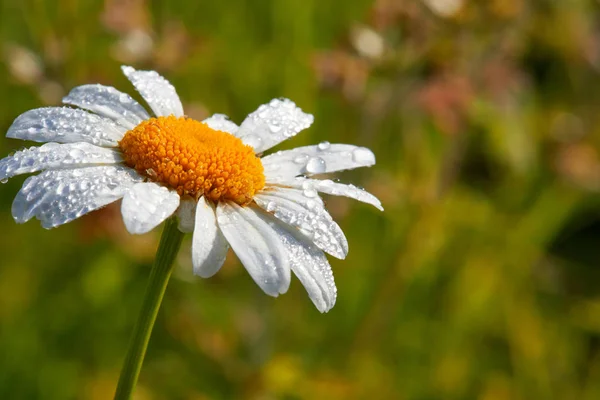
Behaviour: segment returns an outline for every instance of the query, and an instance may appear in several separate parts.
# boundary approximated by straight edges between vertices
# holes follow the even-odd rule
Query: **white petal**
[[[289,255],[292,270],[302,283],[306,289],[312,301],[320,312],[327,312],[334,306],[337,295],[337,290],[331,268],[326,257],[323,252],[312,243],[296,229],[289,226],[278,220],[269,214],[261,212],[260,217],[274,228],[287,251]]]
[[[239,127],[235,123],[228,119],[228,117],[224,114],[213,114],[212,116],[202,121],[202,122],[207,124],[210,128],[216,130],[232,134],[234,134],[238,131]]]
[[[82,110],[65,107],[48,107],[28,111],[17,117],[7,132],[6,137],[39,142],[55,142],[62,143],[85,142],[100,146],[115,147],[126,131],[123,127],[116,125],[113,121]]]
[[[290,100],[286,99],[274,99],[269,103],[261,106],[244,120],[236,134],[244,143],[253,147],[256,153],[262,152],[294,136],[301,131],[309,127],[314,122],[314,117],[310,114],[305,113]]]
[[[226,240],[218,226],[214,208],[206,201],[205,197],[200,197],[196,211],[195,226],[192,244],[192,259],[194,274],[204,278],[210,277],[217,273],[225,260],[229,246]]]
[[[270,184],[302,189],[305,195],[314,196],[314,192],[319,192],[332,195],[348,197],[364,203],[370,204],[382,211],[384,211],[380,201],[375,196],[368,192],[351,184],[343,184],[334,182],[331,180],[306,179],[301,177],[290,179],[274,179],[272,180],[267,177],[267,183]]]
[[[286,199],[304,206],[311,208],[316,204],[320,206],[324,207],[324,203],[317,193],[307,191],[305,192],[300,190],[281,187],[271,186],[265,188],[261,193],[261,194],[269,196],[275,195],[280,198]]]
[[[290,278],[290,266],[286,251],[279,239],[277,234],[272,228],[256,215],[256,212],[249,207],[242,207],[232,202],[220,202],[217,207],[217,221],[220,229],[236,254],[253,279],[265,293],[275,297],[286,292],[289,286]]]
[[[137,90],[146,101],[156,116],[166,116],[173,115],[177,117],[184,116],[183,107],[174,87],[163,77],[155,71],[138,71],[131,67],[127,66],[123,66],[122,71],[133,84]]]
[[[125,194],[135,183],[144,180],[133,169],[118,165],[81,168],[70,170],[59,170],[47,171],[27,179],[15,198],[12,207],[12,213],[16,223],[23,223],[34,217],[40,220],[44,228],[51,228],[71,221],[89,212],[122,198]]]
[[[291,178],[300,175],[305,175],[328,173],[337,171],[371,166],[375,164],[375,157],[371,150],[367,148],[344,144],[330,144],[324,141],[321,145],[308,146],[277,152],[261,159],[265,169],[265,175],[273,179],[286,178]]]
[[[12,155],[0,160],[0,181],[4,181],[9,178],[22,174],[30,173],[50,169],[71,169],[75,167],[118,163],[122,161],[120,153],[116,150],[99,147],[88,143],[79,142],[67,144],[47,143],[41,146],[31,148],[16,152]]]
[[[128,231],[133,234],[143,234],[148,232],[157,226],[174,213],[178,207],[181,199],[177,193],[155,183],[149,182],[142,182],[134,185],[125,195],[122,202],[121,209],[122,214],[125,225]]]
[[[297,228],[306,236],[316,244],[319,248],[337,258],[344,259],[348,252],[348,243],[342,230],[325,209],[322,201],[316,193],[312,196],[305,196],[301,190],[281,188],[271,188],[271,190],[262,192],[254,197],[255,202],[262,208],[269,212],[282,221]]]
[[[63,99],[63,103],[73,105],[93,112],[100,115],[111,119],[128,130],[132,129],[143,121],[149,119],[149,115],[141,105],[127,94],[119,91],[115,88],[98,84],[90,84],[76,87]]]
[[[177,215],[179,220],[178,224],[178,228],[181,232],[186,233],[190,233],[194,231],[195,219],[195,214],[197,206],[195,200],[188,196],[181,199],[179,207],[177,211]]]

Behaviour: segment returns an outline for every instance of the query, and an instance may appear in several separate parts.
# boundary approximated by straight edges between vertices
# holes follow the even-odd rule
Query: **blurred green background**
[[[331,260],[339,291],[338,303],[329,314],[319,314],[296,279],[287,294],[275,300],[263,294],[232,254],[216,277],[204,281],[191,275],[190,237],[186,238],[154,332],[138,388],[136,399],[600,399],[600,19],[599,0],[360,0],[100,1],[0,0],[0,131],[5,132],[14,118],[30,108],[59,104],[61,97],[78,84],[101,82],[134,93],[118,67],[122,64],[158,70],[174,83],[190,116],[201,119],[214,112],[227,113],[237,122],[273,97],[289,97],[316,117],[314,126],[277,149],[328,141],[372,147],[378,159],[376,167],[339,174],[340,179],[362,185],[381,199],[386,212],[346,199],[327,197],[328,207],[347,234],[351,249],[346,261]],[[137,237],[126,234],[116,204],[49,232],[34,222],[16,226],[10,214],[11,201],[25,178],[19,177],[0,187],[0,399],[111,399],[141,300],[160,231]],[[29,144],[2,138],[0,154],[4,156]]]

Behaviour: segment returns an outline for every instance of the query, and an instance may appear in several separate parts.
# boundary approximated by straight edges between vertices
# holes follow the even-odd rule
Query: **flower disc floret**
[[[212,129],[207,124],[185,117],[168,116],[148,119],[126,133],[119,143],[125,163],[147,177],[152,181],[160,183],[177,191],[181,196],[188,195],[197,198],[204,196],[213,201],[229,200],[241,205],[249,203],[257,192],[265,186],[265,179],[263,165],[250,146],[244,145],[240,139],[228,133]]]

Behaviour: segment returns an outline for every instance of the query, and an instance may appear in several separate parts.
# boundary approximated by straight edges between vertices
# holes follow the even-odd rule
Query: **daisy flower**
[[[97,84],[75,87],[62,101],[69,106],[41,108],[28,111],[16,118],[6,137],[48,143],[26,149],[0,160],[0,181],[5,182],[13,176],[41,171],[38,175],[27,178],[12,204],[12,215],[18,224],[36,217],[45,229],[56,227],[120,199],[122,216],[127,230],[133,234],[143,234],[153,229],[170,216],[177,215],[181,232],[192,232],[192,258],[194,274],[207,278],[213,275],[221,268],[230,246],[256,283],[267,295],[278,296],[289,289],[291,270],[302,283],[318,310],[325,312],[333,308],[337,292],[330,266],[324,252],[342,260],[348,253],[348,243],[342,231],[326,210],[319,193],[349,197],[383,209],[377,198],[357,187],[326,180],[313,179],[314,175],[373,165],[376,159],[369,149],[346,144],[323,143],[277,152],[263,157],[262,153],[310,126],[314,117],[304,112],[288,99],[275,99],[254,111],[238,126],[221,113],[200,122],[185,116],[181,102],[173,86],[157,72],[124,67],[123,71],[152,110],[153,115],[130,96],[114,88]]]

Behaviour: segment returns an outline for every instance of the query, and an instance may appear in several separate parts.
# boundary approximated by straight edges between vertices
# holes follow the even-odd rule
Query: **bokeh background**
[[[30,108],[59,104],[62,97],[75,85],[98,82],[134,93],[118,67],[122,64],[158,70],[175,84],[189,116],[201,119],[216,111],[229,114],[236,122],[273,97],[289,97],[317,118],[314,126],[277,149],[328,141],[372,147],[378,159],[376,167],[339,174],[338,178],[361,185],[382,199],[386,212],[347,199],[327,198],[328,207],[347,234],[351,249],[346,261],[331,259],[339,291],[337,306],[328,314],[319,314],[296,279],[287,294],[275,300],[262,293],[232,254],[216,277],[205,281],[192,276],[188,236],[179,255],[142,372],[136,399],[482,399],[600,399],[600,39],[600,2],[596,0],[288,0],[168,1],[120,0],[0,0],[0,131],[5,132],[14,118]],[[25,178],[18,177],[0,187],[0,399],[111,399],[161,231],[137,237],[126,234],[116,204],[49,232],[34,222],[16,226],[9,212],[12,199]],[[30,144],[2,138],[0,152],[3,156]]]

